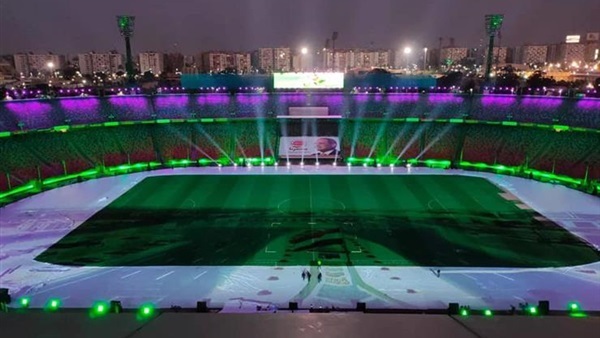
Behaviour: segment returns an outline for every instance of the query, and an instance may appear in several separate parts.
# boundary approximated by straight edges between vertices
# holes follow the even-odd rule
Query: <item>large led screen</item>
[[[344,87],[344,73],[274,73],[274,88],[277,89],[340,89]]]
[[[300,136],[296,137],[280,137],[279,154],[279,158],[312,158],[322,158],[326,159],[341,158],[339,138],[335,136]]]

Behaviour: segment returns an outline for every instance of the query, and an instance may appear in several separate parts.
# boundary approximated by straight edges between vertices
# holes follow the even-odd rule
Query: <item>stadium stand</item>
[[[451,118],[467,118],[482,121],[513,121],[565,125],[592,128],[600,128],[600,101],[593,99],[580,99],[537,97],[497,96],[462,96],[450,94],[430,94],[426,95],[412,94],[292,94],[240,94],[236,95],[222,94],[136,96],[114,96],[106,98],[89,97],[14,101],[0,102],[0,131],[8,131],[42,129],[63,125],[72,125],[118,121],[138,121],[142,120],[235,117],[268,117],[278,115],[287,115],[290,106],[328,106],[331,115],[340,115],[348,117],[397,118],[414,117],[428,119]]]

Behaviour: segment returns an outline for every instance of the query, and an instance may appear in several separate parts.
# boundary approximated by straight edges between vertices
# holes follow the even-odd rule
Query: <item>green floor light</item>
[[[92,314],[95,316],[101,316],[106,314],[109,312],[110,306],[105,302],[95,302],[92,308]]]
[[[463,307],[464,308],[461,308],[459,313],[460,313],[461,316],[465,317],[469,315],[469,310],[467,308]]]
[[[490,309],[486,309],[485,311],[484,309],[484,316],[490,317],[494,314],[493,313]]]
[[[538,314],[538,310],[537,307],[533,306],[530,306],[528,309],[528,313],[531,315],[536,315]]]
[[[28,308],[30,304],[30,298],[26,297],[21,297],[18,301],[21,308]]]
[[[579,303],[575,302],[570,302],[568,305],[568,309],[570,317],[583,318],[588,317],[582,309]]]
[[[59,309],[61,304],[60,300],[55,298],[51,298],[53,299],[49,299],[47,304],[46,308],[51,311],[55,311]]]
[[[570,304],[569,302],[569,310],[573,312],[574,311],[579,311],[580,309],[580,308],[579,304],[575,302],[571,302]]]
[[[151,317],[154,313],[155,310],[153,305],[147,304],[141,306],[138,312],[139,317],[142,318],[147,318]]]

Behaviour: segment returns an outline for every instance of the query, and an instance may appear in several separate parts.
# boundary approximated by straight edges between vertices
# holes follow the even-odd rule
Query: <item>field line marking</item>
[[[196,280],[208,272],[209,271],[203,271],[203,272],[194,277],[193,280]]]
[[[123,276],[122,275],[121,279],[125,279],[132,276],[137,274],[141,272],[141,270],[138,270],[134,272]]]
[[[498,273],[494,273],[495,276],[496,274],[496,276],[504,278],[511,281],[515,281],[514,279],[503,275]]]
[[[172,270],[174,271],[171,271],[167,273],[156,278],[155,280],[159,280],[164,278],[174,273],[176,271]]]
[[[467,275],[469,274],[462,273],[462,275],[470,279],[477,281],[478,279],[474,277]]]

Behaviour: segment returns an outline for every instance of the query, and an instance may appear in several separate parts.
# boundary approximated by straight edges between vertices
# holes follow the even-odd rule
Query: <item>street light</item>
[[[51,61],[47,63],[47,66],[49,70],[52,77],[54,76],[54,74],[53,70],[55,66],[55,64]]]
[[[410,47],[405,47],[403,51],[406,57],[406,65],[407,71],[409,68],[409,56],[412,52],[412,48]]]
[[[306,47],[302,47],[300,51],[301,52],[300,59],[300,67],[299,67],[301,72],[305,71],[304,70],[304,64],[305,58],[308,53],[308,48]]]
[[[426,70],[427,56],[428,48],[426,47],[422,50],[424,51],[423,62],[423,70]]]

